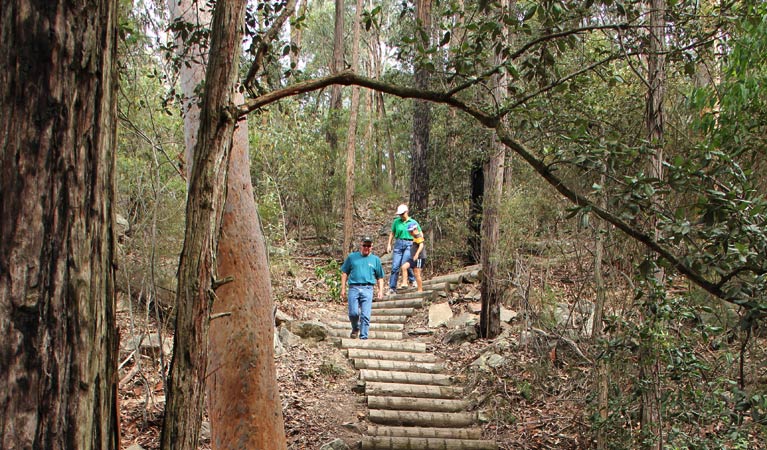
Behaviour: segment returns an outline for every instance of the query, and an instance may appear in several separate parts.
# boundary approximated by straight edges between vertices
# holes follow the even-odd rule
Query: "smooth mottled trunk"
[[[0,449],[119,449],[116,367],[119,343],[115,320],[113,209],[116,135],[116,1],[33,2],[22,0],[4,0],[0,5],[0,256]]]

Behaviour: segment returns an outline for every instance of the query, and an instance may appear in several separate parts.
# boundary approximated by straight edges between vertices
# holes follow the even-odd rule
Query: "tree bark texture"
[[[664,138],[664,119],[663,106],[665,86],[665,18],[666,0],[649,0],[649,24],[648,85],[646,108],[646,123],[648,140],[654,151],[651,163],[650,174],[659,180],[663,178]],[[641,400],[641,425],[644,432],[655,437],[654,448],[659,450],[663,448],[662,402],[659,381],[659,365],[656,352],[652,349],[640,350],[640,376],[645,387],[642,391]],[[651,225],[654,231],[655,241],[661,238],[660,231],[657,227],[657,219],[653,218]],[[654,275],[661,284],[665,275],[663,269]]]
[[[0,5],[0,153],[0,331],[0,449],[119,449],[117,391],[118,335],[115,320],[113,209],[116,135],[116,1],[31,2],[24,0],[4,0]]]
[[[484,176],[485,184],[483,202],[483,215],[481,227],[481,262],[483,274],[480,292],[481,290],[480,336],[484,338],[493,338],[500,334],[500,309],[501,291],[498,276],[498,270],[499,264],[497,251],[499,234],[499,213],[503,182],[503,174],[504,150],[503,146],[493,145],[493,151],[484,166]]]
[[[200,118],[200,126],[196,143],[186,211],[186,234],[179,265],[177,296],[177,310],[173,358],[171,363],[165,416],[161,436],[161,449],[197,449],[204,400],[203,390],[207,371],[207,350],[210,313],[216,287],[215,258],[223,212],[230,151],[237,117],[234,105],[234,87],[238,77],[239,49],[246,1],[217,1],[213,14],[209,60]]]
[[[468,223],[468,232],[467,241],[468,247],[465,261],[469,264],[474,264],[479,262],[481,255],[481,236],[482,208],[484,192],[484,172],[483,165],[481,160],[476,159],[472,162],[472,166],[470,172],[470,184],[471,188]]]
[[[331,86],[331,93],[328,117],[328,122],[326,126],[326,140],[330,148],[330,152],[331,158],[328,162],[329,178],[334,174],[335,163],[335,159],[338,154],[338,131],[339,116],[342,106],[342,93],[340,84]],[[330,72],[333,74],[339,73],[344,67],[344,0],[335,0],[333,56],[331,63]]]
[[[480,336],[484,338],[494,338],[500,334],[500,306],[502,295],[501,284],[499,278],[499,253],[498,249],[499,231],[499,218],[504,182],[504,165],[506,158],[505,146],[500,140],[494,139],[489,153],[483,167],[484,180],[481,234],[481,261],[483,273],[482,283],[480,288],[482,307],[480,315]],[[496,74],[491,77],[492,92],[495,104],[503,104],[506,96],[505,77],[501,74]],[[498,65],[502,62],[499,55],[493,55],[493,65]],[[501,1],[501,7],[505,9],[505,1]]]
[[[360,94],[358,86],[352,86],[352,96],[351,100],[349,124],[347,132],[346,159],[346,173],[343,239],[343,253],[345,254],[351,251],[353,246],[352,238],[354,226],[354,220],[353,216],[354,208],[355,172],[357,141],[357,125],[359,112]],[[356,4],[353,30],[352,53],[352,71],[357,71],[359,66],[360,22],[362,7],[362,0],[357,0]]]
[[[429,102],[422,100],[414,100],[413,127],[413,145],[411,155],[411,173],[409,202],[411,210],[417,211],[421,220],[425,220],[428,215],[429,191],[429,176],[428,165],[429,145],[431,126],[431,106]],[[430,47],[429,39],[431,26],[431,0],[416,0],[416,12],[417,26],[423,27],[424,33],[416,32],[416,36],[426,36],[428,41],[419,43],[425,49]],[[423,64],[416,63],[415,76],[415,85],[417,89],[427,90],[429,85],[430,72]]]

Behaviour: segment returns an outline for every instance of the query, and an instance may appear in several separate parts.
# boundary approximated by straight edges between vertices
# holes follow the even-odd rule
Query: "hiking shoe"
[[[396,295],[396,291],[393,289],[389,289],[387,293],[387,295]]]
[[[357,338],[359,334],[359,330],[352,330],[350,336],[351,339],[355,339]]]

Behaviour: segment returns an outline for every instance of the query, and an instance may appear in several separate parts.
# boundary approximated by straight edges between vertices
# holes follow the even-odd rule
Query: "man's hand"
[[[387,248],[386,253],[391,253],[392,249],[392,248],[391,244],[387,244]]]
[[[340,295],[342,300],[346,299],[346,290],[344,289],[342,289]]]

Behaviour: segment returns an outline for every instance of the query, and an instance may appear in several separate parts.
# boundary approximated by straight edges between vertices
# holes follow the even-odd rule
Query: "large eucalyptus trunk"
[[[118,339],[115,318],[113,209],[116,135],[116,1],[31,2],[24,0],[4,0],[0,5],[0,150],[0,337],[0,449],[118,449],[117,367]]]
[[[220,287],[216,292],[216,299],[212,307],[212,314],[219,317],[211,322],[209,334],[209,367],[207,379],[208,413],[211,424],[211,446],[215,449],[230,449],[241,448],[286,449],[283,420],[276,378],[273,349],[272,293],[265,245],[251,183],[247,124],[244,120],[239,122],[233,137],[227,184],[227,193],[217,257],[217,273],[219,277],[232,277],[232,281]],[[203,81],[205,56],[195,44],[178,41],[184,55],[196,57],[181,66],[182,87],[188,103],[185,113],[185,130],[189,162],[194,148],[200,123],[198,101],[194,91]],[[192,8],[188,0],[181,4],[172,1],[168,4],[175,20],[201,20],[201,26],[208,26],[211,17],[204,9]],[[244,100],[238,93],[233,99],[239,103]]]
[[[204,402],[204,388],[208,366],[208,337],[211,309],[218,283],[215,267],[215,259],[224,207],[229,158],[237,116],[232,109],[238,75],[239,50],[246,2],[241,0],[223,0],[216,3],[213,15],[209,59],[200,116],[200,124],[195,145],[187,203],[185,240],[179,264],[174,347],[168,384],[166,409],[161,437],[161,449],[197,449]]]

